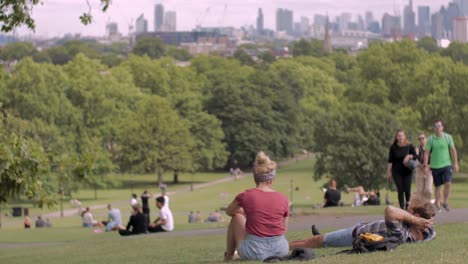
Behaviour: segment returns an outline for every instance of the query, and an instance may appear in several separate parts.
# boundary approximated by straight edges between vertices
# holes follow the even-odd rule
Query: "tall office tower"
[[[371,11],[366,11],[365,16],[365,25],[366,29],[369,29],[370,26],[373,21],[374,23],[374,19],[373,14]]]
[[[118,24],[114,22],[111,22],[106,24],[106,35],[109,36],[113,36],[119,34],[118,29]]]
[[[148,21],[144,18],[144,14],[142,14],[137,18],[135,26],[136,32],[137,33],[141,33],[148,32]]]
[[[261,8],[258,9],[257,24],[257,33],[261,35],[263,34],[264,28],[264,17],[263,12]]]
[[[428,6],[418,6],[418,33],[418,37],[430,36],[431,27],[430,20],[430,7]]]
[[[366,30],[367,26],[366,28],[365,22],[362,16],[360,15],[358,15],[357,28],[359,31],[363,31]]]
[[[460,12],[460,16],[468,16],[468,0],[456,0],[458,1],[453,1],[458,5]]]
[[[342,13],[339,18],[339,31],[343,32],[344,31],[348,30],[348,25],[351,21],[351,13]]]
[[[309,18],[305,17],[301,17],[300,20],[300,28],[299,30],[302,35],[305,35],[309,33],[309,29],[310,23]]]
[[[439,40],[443,38],[443,17],[441,13],[440,12],[436,12],[438,13],[434,13],[431,17],[431,23],[432,21],[431,28],[432,37],[437,40]]]
[[[459,42],[463,43],[467,43],[468,41],[468,17],[464,16],[462,17],[456,17],[454,21],[454,25],[453,40]]]
[[[163,27],[164,31],[175,32],[176,30],[176,12],[174,11],[166,11],[164,15],[164,23]]]
[[[279,31],[286,31],[287,34],[292,35],[293,33],[293,12],[290,10],[286,9],[278,8],[276,14],[276,30]]]
[[[388,37],[394,37],[392,38],[400,37],[401,31],[401,17],[399,16],[393,16],[387,13],[385,13],[382,19],[382,28],[381,32],[383,36]]]
[[[461,16],[460,15],[460,10],[458,4],[454,3],[449,3],[449,4],[444,15],[444,31],[445,29],[447,35],[451,36],[453,32],[453,28],[455,17]]]
[[[317,14],[315,14],[314,17],[314,24],[315,28],[321,29],[319,28],[325,28],[326,23],[327,19],[327,17],[323,15]]]
[[[413,11],[413,7],[412,0],[410,0],[408,5],[404,8],[404,23],[403,34],[406,36],[413,35],[414,37],[415,29],[415,12]]]
[[[154,31],[162,31],[163,27],[164,19],[164,8],[162,4],[157,4],[156,6],[155,4],[154,15]]]

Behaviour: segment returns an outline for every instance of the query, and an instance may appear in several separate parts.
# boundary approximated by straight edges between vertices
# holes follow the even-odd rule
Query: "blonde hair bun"
[[[274,161],[270,160],[270,158],[262,151],[260,151],[257,155],[255,160],[255,164],[254,171],[255,175],[262,175],[270,172],[276,169],[277,165]]]

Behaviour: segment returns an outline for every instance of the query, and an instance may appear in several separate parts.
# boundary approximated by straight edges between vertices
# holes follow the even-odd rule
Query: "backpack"
[[[352,249],[340,251],[336,254],[356,254],[373,252],[378,251],[392,251],[400,244],[400,240],[396,237],[392,236],[388,237],[384,237],[382,241],[369,241],[364,238],[357,236],[353,241],[353,245]]]

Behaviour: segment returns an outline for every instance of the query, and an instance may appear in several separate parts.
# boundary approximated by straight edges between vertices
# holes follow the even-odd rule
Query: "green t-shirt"
[[[454,147],[453,138],[448,134],[444,133],[440,138],[435,135],[431,135],[426,144],[426,151],[430,151],[430,167],[434,169],[438,169],[446,167],[451,166],[452,162],[451,161],[451,156],[450,152],[452,147]]]

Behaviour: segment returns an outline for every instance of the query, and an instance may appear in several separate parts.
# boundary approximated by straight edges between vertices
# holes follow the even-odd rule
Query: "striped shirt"
[[[385,237],[391,237],[389,236],[397,237],[401,243],[410,243],[417,242],[413,237],[410,231],[409,226],[404,223],[397,221],[390,221],[381,220],[368,223],[363,223],[357,226],[354,233],[358,235],[366,233],[371,233],[378,234]],[[436,236],[433,226],[423,232],[423,241],[428,241],[433,240]]]

